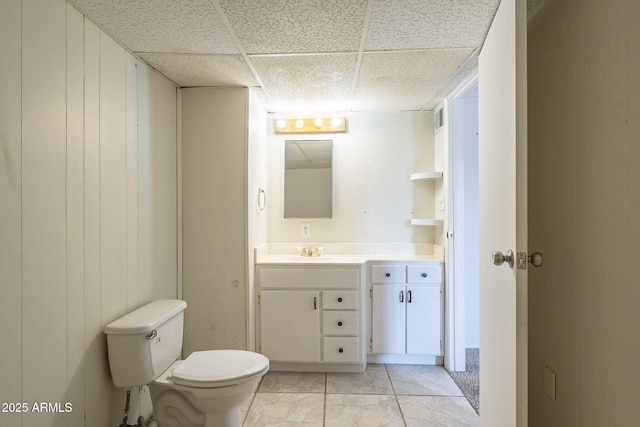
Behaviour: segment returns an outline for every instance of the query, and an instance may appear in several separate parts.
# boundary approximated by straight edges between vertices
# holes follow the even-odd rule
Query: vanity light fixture
[[[302,119],[278,119],[274,121],[274,133],[279,134],[306,133],[346,133],[346,118],[304,118]]]

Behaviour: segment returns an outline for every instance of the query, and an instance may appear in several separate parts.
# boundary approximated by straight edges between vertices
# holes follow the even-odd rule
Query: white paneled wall
[[[124,402],[123,392],[112,387],[103,328],[107,323],[154,298],[178,296],[178,198],[177,183],[176,88],[169,81],[151,71],[62,0],[4,0],[0,15],[0,147],[0,279],[2,291],[0,302],[0,402],[25,402],[30,405],[25,415],[0,413],[0,426],[115,426]],[[71,413],[38,413],[31,410],[34,402],[72,404]]]
[[[21,230],[22,216],[21,193],[22,182],[21,111],[21,2],[17,0],[3,1],[0,16],[0,90],[0,293],[0,402],[10,402],[22,399],[22,328],[21,313],[22,299]],[[0,426],[20,426],[21,419],[20,414],[0,413]]]

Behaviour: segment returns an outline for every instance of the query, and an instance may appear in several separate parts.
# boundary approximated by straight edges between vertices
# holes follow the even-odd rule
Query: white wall
[[[640,67],[640,3],[632,1],[598,0],[550,0],[529,20],[528,45],[529,80],[529,248],[544,253],[544,266],[529,269],[529,426],[618,426],[637,425],[640,414],[637,363],[640,357],[640,341],[638,337],[640,291],[637,262],[640,237],[640,192],[637,187],[640,182],[640,115],[638,71]],[[557,400],[552,400],[544,394],[543,374],[545,366],[556,372]]]
[[[478,100],[476,83],[476,90],[470,94],[463,95],[453,101],[454,116],[452,125],[454,129],[453,141],[455,178],[454,201],[455,229],[456,261],[456,286],[464,286],[464,294],[465,347],[479,347],[479,279],[478,238],[479,234],[478,213],[479,202],[478,181]]]
[[[254,93],[250,89],[249,94],[248,152],[248,186],[247,190],[248,222],[248,261],[247,265],[248,275],[248,343],[247,348],[255,351],[255,275],[254,267],[255,259],[254,248],[264,244],[268,242],[268,218],[266,206],[261,211],[258,201],[258,191],[261,187],[265,192],[267,199],[271,197],[268,186],[269,167],[268,118],[266,110]]]
[[[156,297],[176,297],[177,287],[175,168],[175,130],[162,129],[163,137],[153,137],[159,122],[175,122],[175,87],[151,73],[147,98],[138,99],[138,71],[146,68],[62,0],[10,0],[3,3],[0,18],[0,53],[3,59],[0,75],[0,242],[0,279],[3,293],[0,304],[0,402],[32,402],[72,403],[71,413],[0,414],[0,425],[45,426],[113,426],[125,401],[122,393],[111,385],[103,326],[130,310]],[[150,204],[138,203],[148,195],[148,187],[175,189],[164,198],[152,198]],[[152,217],[160,218],[154,241],[139,232]],[[145,147],[157,147],[157,155],[149,161],[155,171],[145,170]],[[158,118],[157,124],[138,117],[145,109]],[[162,278],[160,285],[144,281],[146,277]]]
[[[434,214],[433,184],[425,182],[415,183],[408,180],[411,173],[434,170],[433,121],[431,112],[406,112],[401,113],[353,113],[342,115],[348,117],[348,132],[343,134],[326,134],[320,139],[332,139],[334,143],[334,206],[332,219],[284,219],[283,201],[284,179],[284,140],[318,139],[318,135],[274,135],[272,120],[293,115],[273,114],[269,116],[270,134],[269,169],[269,242],[301,242],[300,222],[311,222],[311,242],[364,243],[433,243],[434,231],[431,227],[409,225],[409,220],[414,216],[428,216]]]

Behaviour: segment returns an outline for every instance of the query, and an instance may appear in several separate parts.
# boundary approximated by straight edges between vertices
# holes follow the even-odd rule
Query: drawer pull
[[[317,310],[317,297],[314,297],[313,300],[313,306],[314,310]]]
[[[343,326],[343,322],[341,321],[340,321],[336,324],[340,327]]]
[[[340,303],[344,300],[343,299],[342,297],[338,297],[337,301]]]
[[[425,278],[429,275],[425,272],[424,272],[420,275],[424,278]]]
[[[343,353],[344,351],[344,349],[343,348],[339,348],[338,351],[339,353]]]
[[[384,275],[388,278],[391,277],[391,273],[387,273]]]

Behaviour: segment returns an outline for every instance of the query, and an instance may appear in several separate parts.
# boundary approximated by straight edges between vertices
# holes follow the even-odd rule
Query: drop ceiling
[[[500,0],[166,0],[68,0],[100,27],[136,55],[181,87],[210,86],[254,87],[270,112],[335,111],[407,111],[432,110],[477,64],[477,56]]]

